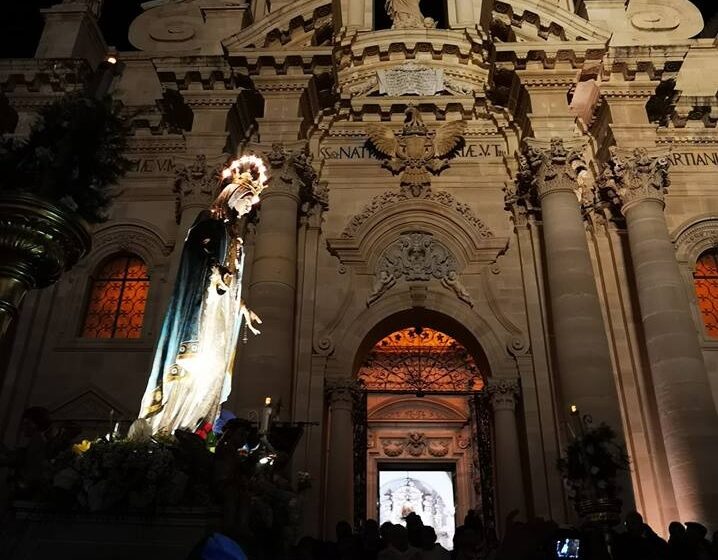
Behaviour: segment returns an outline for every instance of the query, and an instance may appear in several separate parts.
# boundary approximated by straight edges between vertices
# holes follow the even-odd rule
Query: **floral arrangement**
[[[607,424],[601,424],[596,427],[589,427],[576,434],[565,450],[564,457],[558,460],[558,468],[563,476],[569,497],[576,503],[583,500],[606,499],[616,499],[619,489],[616,480],[620,471],[627,470],[629,465],[629,460],[624,448],[616,441],[617,435]]]
[[[99,439],[94,442],[84,441],[72,446],[72,452],[57,461],[53,481],[54,496],[66,506],[94,512],[119,510],[126,511],[150,511],[161,507],[181,505],[208,505],[211,501],[208,475],[211,471],[212,457],[203,444],[189,439],[183,442],[174,437],[156,438],[128,438],[115,440]]]
[[[26,139],[20,140],[11,137],[0,140],[0,192],[30,193],[62,206],[75,213],[89,223],[106,222],[108,207],[117,194],[114,184],[129,170],[131,163],[124,155],[127,147],[130,128],[128,121],[121,114],[119,106],[108,96],[100,99],[83,92],[66,95],[40,109],[37,120]]]

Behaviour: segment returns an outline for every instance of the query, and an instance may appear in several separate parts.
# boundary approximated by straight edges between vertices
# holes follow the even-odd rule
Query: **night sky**
[[[6,0],[0,8],[2,15],[0,19],[0,57],[32,57],[41,33],[43,20],[39,10],[59,2],[59,0]],[[140,5],[144,0],[105,0],[105,5],[101,27],[108,44],[116,47],[120,50],[133,50],[127,39],[127,30],[131,21],[142,11]],[[714,0],[691,0],[702,11],[707,24],[703,36],[712,37],[718,35],[718,2]]]

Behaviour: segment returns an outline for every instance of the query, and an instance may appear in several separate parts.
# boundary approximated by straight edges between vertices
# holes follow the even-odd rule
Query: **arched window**
[[[718,338],[718,249],[713,249],[702,254],[698,260],[694,274],[694,282],[699,305],[707,334],[713,338]]]
[[[427,327],[402,329],[387,336],[378,342],[369,353],[358,373],[357,378],[367,390],[384,392],[403,391],[428,393],[443,392],[471,392],[480,391],[484,386],[483,378],[474,359],[466,348],[455,339],[439,331]]]
[[[113,255],[100,265],[91,281],[90,295],[81,336],[88,338],[101,338],[137,339],[141,336],[149,285],[149,278],[146,264],[140,257],[130,254]]]

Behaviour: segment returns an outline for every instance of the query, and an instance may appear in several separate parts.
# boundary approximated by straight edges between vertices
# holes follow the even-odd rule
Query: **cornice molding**
[[[525,26],[536,28],[536,36],[548,41],[552,39],[580,41],[594,41],[607,43],[611,36],[611,32],[590,22],[578,15],[553,4],[545,2],[532,0],[500,0],[495,3],[493,10],[494,17],[518,29]]]

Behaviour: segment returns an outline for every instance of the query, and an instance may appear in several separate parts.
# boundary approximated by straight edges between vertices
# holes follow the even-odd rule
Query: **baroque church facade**
[[[127,421],[136,418],[188,227],[216,196],[218,173],[231,155],[253,153],[265,159],[271,175],[259,209],[245,222],[245,301],[262,319],[261,336],[241,336],[227,410],[256,421],[267,395],[280,404],[279,421],[307,422],[291,468],[309,473],[313,482],[304,499],[303,532],[331,535],[336,521],[401,514],[400,489],[428,516],[461,518],[472,507],[499,526],[510,511],[562,521],[572,517],[557,463],[570,435],[571,407],[619,432],[632,460],[622,499],[658,528],[674,519],[697,520],[718,528],[718,201],[714,186],[718,177],[718,50],[713,39],[697,39],[705,22],[689,0],[445,0],[433,2],[368,0],[161,0],[148,3],[127,31],[134,51],[116,52],[106,45],[97,25],[101,1],[67,0],[45,11],[46,24],[35,58],[0,61],[1,88],[17,118],[16,136],[27,132],[38,106],[76,88],[87,70],[104,67],[108,87],[132,118],[131,170],[123,180],[110,220],[95,229],[92,253],[53,287],[31,293],[23,304],[0,394],[2,439],[13,445],[24,408],[43,405],[55,419],[79,421],[88,434],[102,430],[110,416]],[[383,482],[382,473],[433,470],[451,473],[454,504],[422,483]]]

